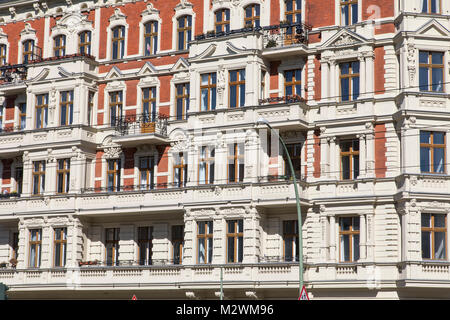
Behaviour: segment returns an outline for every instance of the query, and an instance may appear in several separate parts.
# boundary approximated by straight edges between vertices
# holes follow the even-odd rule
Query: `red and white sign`
[[[135,295],[134,294],[131,300],[137,300],[137,299]]]
[[[306,290],[305,286],[303,286],[299,297],[298,300],[309,300],[309,297]]]

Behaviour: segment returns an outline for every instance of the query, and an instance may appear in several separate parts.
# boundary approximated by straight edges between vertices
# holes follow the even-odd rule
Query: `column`
[[[53,246],[53,239],[54,237],[52,228],[46,223],[41,228],[42,232],[41,239],[41,261],[40,268],[51,268],[53,265],[53,256],[52,252]]]
[[[66,266],[70,268],[74,267],[78,267],[78,262],[83,260],[83,232],[82,225],[78,219],[73,219],[72,221],[73,225],[67,227],[68,231],[68,238],[72,237],[72,245],[69,251],[71,256],[68,255]],[[86,256],[84,258],[86,261]]]
[[[339,172],[340,170],[338,156],[339,158],[336,142],[336,137],[329,137],[328,139],[330,151],[329,168],[329,177],[332,179],[339,179],[340,177]]]
[[[368,95],[367,84],[368,78],[372,76],[370,72],[366,72],[366,63],[365,59],[363,55],[358,56],[358,57],[360,64],[360,98],[366,98]]]
[[[245,210],[246,214],[243,220],[244,235],[243,254],[243,263],[257,263],[260,252],[260,234],[259,230],[260,220],[260,216],[256,209],[257,208],[246,208]]]
[[[322,138],[320,139],[321,143],[321,157],[320,161],[321,173],[321,178],[323,179],[328,177],[329,175],[329,148],[327,138]]]
[[[43,58],[47,58],[51,56],[52,44],[51,46],[50,37],[50,17],[49,15],[45,15],[44,22],[44,40],[43,44],[39,44],[42,48],[43,53],[42,51]]]
[[[365,166],[366,170],[366,177],[375,177],[375,147],[374,143],[375,143],[374,139],[374,135],[373,133],[370,133],[366,134],[366,154],[367,154]],[[360,147],[360,151],[362,149],[361,145]],[[365,164],[362,161],[361,164]]]
[[[337,62],[334,60],[331,61],[331,66],[330,70],[329,79],[331,86],[330,85],[329,99],[326,100],[329,102],[337,101],[339,94],[338,92],[339,84],[338,86],[339,77],[337,77]]]
[[[326,101],[328,100],[330,95],[329,92],[329,81],[330,83],[329,73],[330,73],[328,60],[324,58],[322,58],[321,65],[322,74],[321,81],[321,97],[322,101]]]
[[[360,260],[365,260],[367,255],[366,254],[366,223],[365,214],[360,214]]]
[[[369,98],[373,98],[374,94],[374,57],[373,52],[370,52],[365,54],[366,61],[365,72],[367,76],[366,77],[366,93],[367,91],[366,97]],[[361,65],[361,70],[363,70],[362,67]]]
[[[366,260],[369,261],[374,261],[374,231],[373,233],[374,216],[373,212],[367,214],[365,218],[366,220]]]
[[[28,151],[24,151],[24,153],[22,157],[23,170],[22,187],[22,192],[24,196],[28,196],[31,194],[32,190],[32,169],[33,171],[32,165],[32,161],[30,160],[29,153]]]
[[[187,265],[192,265],[197,263],[196,258],[195,244],[196,236],[196,230],[195,226],[196,224],[193,218],[190,213],[190,209],[185,209],[184,222],[184,238],[183,257],[182,264]],[[214,225],[213,228],[214,231]]]
[[[45,178],[45,190],[44,195],[48,195],[55,194],[57,186],[56,185],[56,178],[57,162],[55,158],[51,154],[52,150],[50,148],[49,150],[49,154],[46,161]]]
[[[360,134],[356,136],[359,138],[359,167],[360,171],[359,173],[359,177],[363,178],[366,177],[367,172],[366,171],[366,143],[365,136],[364,134]]]
[[[330,252],[329,259],[331,262],[335,262],[336,260],[336,219],[334,215],[329,215],[330,226],[329,231],[330,229],[329,236],[330,236],[329,241]]]
[[[225,254],[226,247],[226,243],[224,238],[226,233],[226,228],[225,221],[221,215],[219,215],[218,209],[214,209],[216,210],[216,214],[213,218],[213,251],[212,264],[221,264],[226,263],[226,252]]]
[[[250,129],[246,131],[245,144],[244,163],[245,161],[244,178],[244,182],[257,182],[257,178],[256,169],[259,163],[258,160],[258,139],[255,130],[250,130]]]
[[[227,170],[226,166],[227,160],[227,146],[224,140],[223,133],[219,131],[217,134],[215,154],[215,175],[214,175],[216,183],[223,184],[227,182],[227,175],[226,177]]]

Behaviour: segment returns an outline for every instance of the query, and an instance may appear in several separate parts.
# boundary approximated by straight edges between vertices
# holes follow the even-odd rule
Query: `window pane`
[[[341,261],[350,261],[350,244],[349,235],[342,235],[341,238]]]
[[[431,133],[427,131],[421,131],[420,134],[420,143],[428,143],[426,144],[430,143],[430,141]]]
[[[442,144],[446,143],[444,141],[445,134],[442,132],[434,132],[433,135],[433,143],[436,144]]]
[[[446,252],[445,237],[445,233],[443,232],[436,232],[434,233],[435,239],[435,259],[445,259],[446,257]]]
[[[443,148],[434,148],[433,166],[434,172],[439,173],[443,173],[444,171],[444,161],[445,157],[444,153],[445,149]]]
[[[198,252],[199,259],[199,263],[205,263],[205,240],[206,239],[202,238],[197,240],[199,240],[198,247],[199,245],[199,254]]]
[[[443,69],[441,68],[433,68],[432,71],[432,91],[442,92],[443,90]]]
[[[431,227],[431,214],[427,214],[425,213],[421,215],[421,227]]]
[[[428,91],[428,68],[422,67],[420,67],[419,70],[419,85],[420,91]]]
[[[349,156],[343,156],[341,161],[342,171],[342,178],[345,179],[350,179],[350,160]]]
[[[353,179],[354,179],[358,178],[359,174],[359,155],[355,155],[354,157],[353,155]]]
[[[431,58],[432,60],[432,64],[443,64],[443,53],[439,52],[433,52],[432,54],[431,52],[432,58]]]
[[[352,99],[354,100],[358,99],[360,91],[359,82],[359,77],[354,77],[352,80],[353,89],[352,92]]]
[[[240,85],[240,106],[244,106],[245,104],[245,84],[241,84],[243,85]]]
[[[237,89],[235,85],[231,86],[230,87],[230,108],[235,108],[236,106],[236,99]]]
[[[355,261],[359,260],[359,234],[355,234],[354,236],[353,234],[353,261]]]
[[[352,4],[352,22],[353,24],[358,22],[358,5],[356,4]]]
[[[422,231],[422,258],[425,259],[431,259],[431,233],[427,231]]]
[[[420,150],[420,167],[422,172],[431,172],[430,168],[431,158],[430,152],[430,148],[426,147],[421,147]]]
[[[226,260],[230,263],[231,262],[235,262],[234,259],[234,254],[235,248],[234,241],[234,237],[229,237],[228,240],[227,253],[228,259]]]
[[[348,78],[345,78],[341,79],[341,93],[342,101],[348,101],[349,99],[349,80]]]
[[[437,228],[445,228],[445,215],[441,214],[437,214],[435,215],[434,216],[434,227]]]
[[[351,224],[352,226],[352,220],[354,220],[350,217],[345,217],[347,218],[341,218],[341,231],[349,231],[350,229]]]
[[[428,63],[429,53],[430,52],[424,51],[420,51],[419,54],[419,63],[422,63],[426,64]]]

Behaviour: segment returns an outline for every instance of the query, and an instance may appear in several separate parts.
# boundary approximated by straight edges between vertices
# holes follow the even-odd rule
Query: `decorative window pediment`
[[[25,23],[25,27],[24,28],[21,32],[21,36],[25,36],[29,35],[34,36],[36,35],[36,30],[32,28],[30,24],[29,23]]]
[[[175,11],[187,9],[193,9],[193,4],[186,0],[180,0],[180,3],[177,5],[176,5],[174,9]]]
[[[141,68],[137,74],[138,76],[149,75],[154,75],[158,73],[158,72],[154,66],[154,65],[149,62],[146,62],[142,68]]]
[[[320,47],[330,48],[328,47],[341,47],[358,46],[364,44],[368,42],[368,40],[361,36],[345,28],[344,28],[329,39]]]
[[[150,4],[147,4],[147,8],[141,13],[141,16],[144,18],[148,16],[157,15],[159,15],[160,11],[155,8],[154,7],[152,3],[148,3]]]
[[[437,21],[433,19],[428,22],[419,28],[416,32],[417,35],[422,35],[436,37],[442,37],[442,36],[446,37],[450,36],[450,31]]]
[[[127,17],[125,14],[123,14],[119,8],[116,8],[113,15],[109,18],[109,21],[110,23],[118,21],[125,21]]]
[[[115,65],[108,73],[105,77],[105,79],[111,79],[122,78],[123,76],[123,74],[120,69],[118,69]]]
[[[177,61],[170,70],[172,72],[187,71],[189,68],[189,64],[187,60],[185,58],[181,57],[181,58],[177,60]]]
[[[52,33],[68,33],[66,32],[74,33],[84,29],[92,29],[92,22],[88,20],[86,15],[82,15],[78,13],[75,12],[64,15],[60,20],[58,20],[56,24],[52,29]]]
[[[116,80],[115,81],[109,82],[108,83],[106,87],[106,91],[118,91],[123,90],[127,87],[126,86],[124,81],[120,81]]]

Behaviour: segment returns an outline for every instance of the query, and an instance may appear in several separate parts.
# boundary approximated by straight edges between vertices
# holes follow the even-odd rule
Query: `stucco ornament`
[[[407,47],[407,61],[409,76],[409,85],[412,86],[414,85],[414,81],[416,72],[416,61],[415,54],[416,50],[414,44],[408,42]]]

